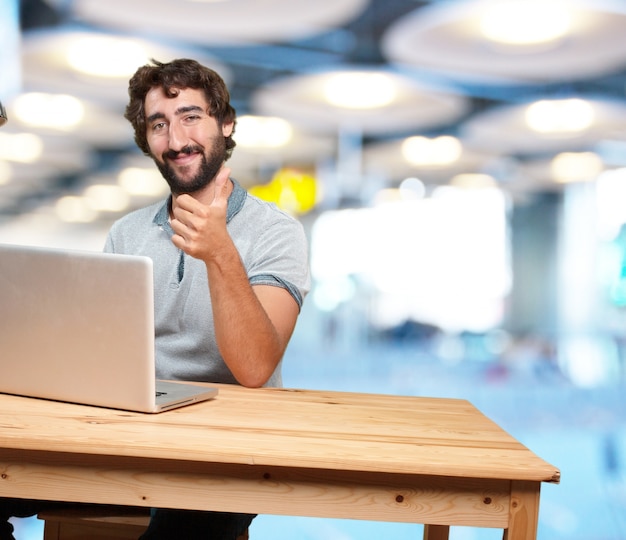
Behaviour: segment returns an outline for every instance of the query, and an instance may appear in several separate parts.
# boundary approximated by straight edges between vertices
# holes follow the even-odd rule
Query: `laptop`
[[[148,257],[40,247],[0,244],[0,392],[32,397],[148,413],[155,413],[213,398],[218,392],[217,388],[184,383],[155,380],[154,304],[152,260]]]

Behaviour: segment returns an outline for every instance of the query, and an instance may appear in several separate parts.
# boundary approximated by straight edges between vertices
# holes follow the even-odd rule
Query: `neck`
[[[183,194],[189,195],[201,203],[209,206],[213,201],[215,197],[215,182],[213,181],[203,188],[194,192]],[[176,206],[176,202],[178,197],[184,193],[172,193],[171,201],[169,211],[171,219],[173,210]],[[227,196],[230,196],[234,188],[232,180],[228,179],[226,186],[227,192]]]

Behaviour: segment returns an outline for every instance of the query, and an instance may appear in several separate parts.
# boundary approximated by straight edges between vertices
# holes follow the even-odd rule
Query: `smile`
[[[195,161],[199,154],[200,153],[179,153],[174,156],[169,156],[168,159],[173,163],[177,165],[187,165]]]

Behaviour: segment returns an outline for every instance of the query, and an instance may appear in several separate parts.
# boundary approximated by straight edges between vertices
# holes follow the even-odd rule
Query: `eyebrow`
[[[194,111],[201,112],[205,112],[203,108],[199,106],[195,105],[190,105],[186,106],[183,106],[175,110],[175,115],[179,116],[179,115]],[[160,112],[157,112],[147,117],[146,122],[150,123],[158,119],[166,118],[164,114]]]

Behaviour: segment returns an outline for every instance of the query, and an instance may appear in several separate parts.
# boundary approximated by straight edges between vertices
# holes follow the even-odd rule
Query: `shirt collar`
[[[233,184],[233,190],[229,196],[227,206],[227,214],[226,221],[227,223],[242,209],[246,199],[247,193],[236,180],[230,179]],[[170,195],[163,203],[157,212],[153,220],[156,225],[169,228],[169,211],[171,204],[172,196]]]

